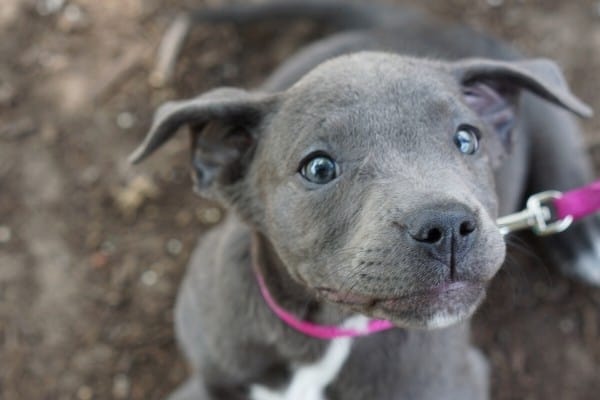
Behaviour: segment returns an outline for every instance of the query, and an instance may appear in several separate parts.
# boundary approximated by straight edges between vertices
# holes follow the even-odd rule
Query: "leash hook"
[[[550,222],[552,218],[552,213],[549,207],[548,203],[561,197],[562,193],[558,191],[546,191],[532,195],[528,198],[525,210],[499,218],[497,221],[501,234],[505,235],[511,232],[527,229],[532,229],[536,235],[543,236],[558,233],[567,229],[573,221],[573,216],[566,216],[565,218]]]

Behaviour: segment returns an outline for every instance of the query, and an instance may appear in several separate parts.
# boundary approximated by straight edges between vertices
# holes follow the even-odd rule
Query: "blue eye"
[[[454,142],[457,147],[461,153],[471,155],[475,153],[478,149],[479,145],[479,137],[477,129],[473,127],[464,125],[458,128],[454,136]]]
[[[330,182],[337,177],[337,164],[329,156],[323,155],[319,155],[308,159],[307,159],[301,167],[300,170],[301,175],[307,180],[313,183],[320,184],[325,184]]]

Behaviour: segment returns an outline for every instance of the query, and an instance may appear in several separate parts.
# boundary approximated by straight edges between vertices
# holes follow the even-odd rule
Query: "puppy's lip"
[[[378,305],[385,309],[396,309],[398,306],[417,301],[421,303],[436,303],[456,299],[474,297],[473,295],[482,293],[486,286],[485,282],[471,281],[454,281],[439,284],[422,290],[410,292],[399,296],[383,296],[376,294],[368,295],[357,293],[343,292],[328,288],[321,287],[317,289],[320,294],[330,301],[351,306],[357,306],[370,307]]]
[[[403,306],[407,303],[434,304],[438,304],[454,302],[463,302],[470,298],[477,299],[485,289],[486,285],[482,282],[460,281],[440,284],[425,290],[415,292],[395,298],[381,299],[375,302],[380,305],[385,309],[396,309]]]

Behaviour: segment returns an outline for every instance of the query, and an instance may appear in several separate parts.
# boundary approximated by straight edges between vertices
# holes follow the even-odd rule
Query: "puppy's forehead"
[[[441,64],[431,60],[409,57],[390,53],[374,52],[360,52],[334,58],[319,65],[293,85],[293,89],[299,89],[305,86],[326,86],[330,84],[344,84],[360,86],[365,83],[372,84],[380,84],[377,86],[385,86],[385,81],[409,78],[423,83],[430,81],[433,73],[442,73]]]
[[[399,135],[418,135],[433,130],[438,130],[458,115],[470,113],[467,107],[456,99],[459,92],[457,83],[434,62],[413,59],[390,54],[364,52],[337,58],[320,65],[287,91],[285,99],[274,121],[279,138],[286,141],[289,149],[290,142],[298,144],[314,139],[313,135],[326,136],[331,139],[337,136],[358,135],[369,141],[378,136],[377,140],[385,142],[385,137]],[[290,135],[295,138],[291,142]]]

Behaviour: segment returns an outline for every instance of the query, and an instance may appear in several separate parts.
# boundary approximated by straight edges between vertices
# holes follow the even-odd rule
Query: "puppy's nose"
[[[472,247],[477,231],[477,218],[465,205],[457,204],[428,207],[414,214],[406,226],[409,236],[414,240],[414,244],[423,248],[434,258],[443,263],[452,267],[465,256]]]

